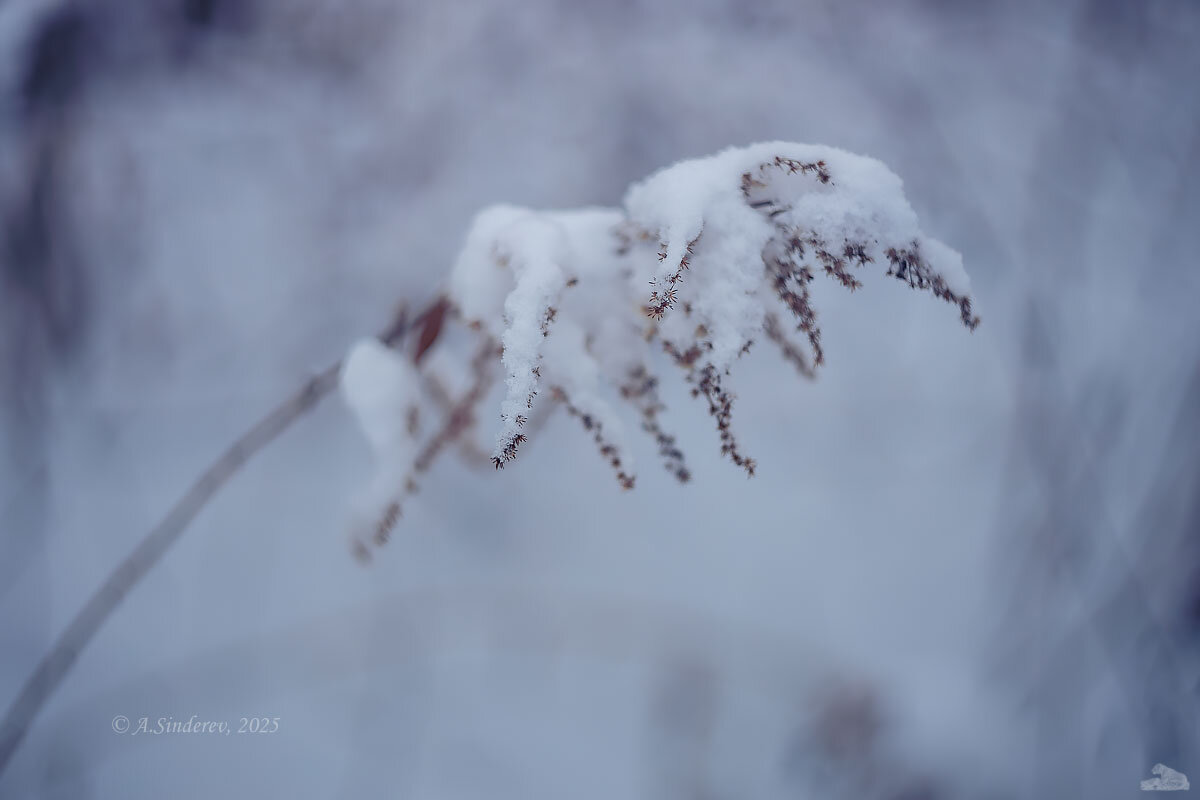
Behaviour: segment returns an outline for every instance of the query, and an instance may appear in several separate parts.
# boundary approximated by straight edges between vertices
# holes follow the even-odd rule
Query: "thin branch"
[[[474,410],[486,391],[490,380],[489,363],[499,355],[500,349],[495,341],[489,338],[484,341],[471,363],[473,380],[471,385],[458,401],[450,405],[443,424],[428,440],[417,454],[407,476],[385,508],[374,529],[373,544],[380,547],[385,545],[401,517],[403,501],[418,491],[417,478],[429,471],[433,463],[448,446],[459,440],[474,423]],[[370,561],[370,552],[365,542],[357,541],[353,549],[355,556],[364,563]]]
[[[232,444],[192,485],[187,492],[106,579],[63,632],[26,682],[0,723],[0,775],[4,771],[38,715],[68,674],[85,648],[127,595],[161,559],[206,505],[239,469],[336,388],[342,364],[340,360],[309,380]],[[402,339],[410,326],[404,311],[400,310],[393,321],[378,337],[386,344],[393,345]]]
[[[793,365],[801,376],[810,380],[815,380],[816,376],[814,369],[807,356],[799,346],[788,338],[780,321],[775,314],[769,312],[764,315],[764,331],[768,338],[777,344],[784,359]]]
[[[666,409],[660,400],[657,391],[658,379],[650,374],[644,365],[639,365],[629,371],[625,381],[620,387],[621,396],[636,407],[642,420],[642,428],[654,438],[661,458],[666,469],[681,483],[687,483],[691,478],[691,474],[686,465],[683,452],[678,446],[676,437],[664,431],[658,419],[658,414]]]

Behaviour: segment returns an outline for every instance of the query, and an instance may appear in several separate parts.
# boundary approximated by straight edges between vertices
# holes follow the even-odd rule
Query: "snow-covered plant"
[[[729,381],[733,364],[760,339],[768,339],[803,376],[811,378],[824,359],[818,316],[811,302],[810,283],[821,272],[853,292],[870,265],[956,305],[965,326],[977,326],[960,254],[922,232],[897,177],[877,160],[822,146],[771,141],[673,165],[630,187],[621,209],[542,211],[506,205],[489,207],[477,215],[449,277],[445,297],[424,316],[412,365],[376,345],[356,345],[343,370],[343,391],[378,452],[381,474],[365,503],[375,513],[371,526],[357,526],[356,548],[366,556],[368,543],[382,544],[399,515],[401,500],[436,455],[468,429],[498,362],[505,386],[492,462],[499,469],[515,459],[541,412],[558,405],[580,421],[625,489],[636,482],[625,425],[615,403],[625,402],[656,443],[663,463],[680,482],[691,478],[678,442],[660,425],[659,372],[677,369],[715,420],[722,453],[752,476],[756,466],[734,436]],[[423,356],[439,337],[446,310],[469,326],[479,343],[469,375],[455,395]],[[410,436],[422,394],[444,409],[445,422],[420,448]]]

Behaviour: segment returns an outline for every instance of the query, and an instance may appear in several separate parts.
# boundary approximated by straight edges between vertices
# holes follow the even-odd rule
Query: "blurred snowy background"
[[[665,398],[696,475],[684,488],[656,468],[652,441],[640,440],[638,489],[622,494],[584,434],[560,414],[504,473],[440,462],[387,548],[365,570],[347,554],[349,500],[370,475],[370,452],[343,405],[329,401],[242,472],[102,629],[0,778],[0,797],[802,798],[1131,797],[1157,761],[1200,779],[1200,270],[1200,5],[1186,0],[1088,0],[981,7],[938,0],[594,3],[529,0],[519,4],[304,0],[5,0],[0,11],[0,699],[3,707],[93,590],[222,448],[314,371],[384,324],[399,298],[421,305],[438,291],[474,211],[497,200],[542,207],[618,204],[628,183],[674,161],[769,138],[824,143],[877,157],[900,175],[925,230],[963,252],[984,324],[970,335],[950,308],[877,275],[855,296],[817,285],[829,365],[814,385],[754,352],[739,366],[735,426],[760,470],[752,481],[720,458],[710,418],[671,380]],[[275,734],[133,737],[110,730],[113,716],[212,720],[278,716]]]

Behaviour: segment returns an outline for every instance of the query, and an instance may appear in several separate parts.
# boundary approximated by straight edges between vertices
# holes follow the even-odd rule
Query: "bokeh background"
[[[585,434],[560,414],[502,474],[446,458],[435,467],[392,541],[366,569],[350,558],[345,536],[352,496],[371,478],[370,452],[342,404],[329,400],[242,472],[104,626],[0,778],[0,797],[838,798],[1130,798],[1158,761],[1200,779],[1200,269],[1200,6],[1186,0],[1067,0],[1051,3],[644,0],[509,3],[300,0],[6,0],[0,10],[0,700],[4,707],[86,598],[221,449],[303,380],[385,323],[400,299],[419,306],[437,293],[475,210],[498,200],[543,207],[618,204],[627,184],[670,162],[768,138],[824,143],[875,156],[899,173],[927,231],[963,252],[984,324],[971,335],[951,308],[878,275],[854,296],[817,286],[829,364],[816,384],[802,382],[764,348],[738,365],[735,428],[761,469],[752,481],[720,458],[711,420],[675,381],[665,399],[696,476],[682,488],[656,466],[652,441],[639,441],[639,488],[622,494]],[[113,716],[212,720],[278,716],[275,734],[133,737],[110,730]]]

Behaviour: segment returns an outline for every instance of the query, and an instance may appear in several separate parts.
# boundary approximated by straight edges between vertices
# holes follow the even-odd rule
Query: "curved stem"
[[[81,653],[125,597],[160,560],[205,506],[239,469],[336,388],[341,365],[340,360],[313,377],[237,439],[192,485],[170,511],[138,544],[103,582],[41,660],[0,722],[0,775],[4,771],[37,716],[72,668]],[[402,339],[410,326],[402,309],[379,337],[385,344],[394,345]],[[414,323],[427,319],[428,312]]]

